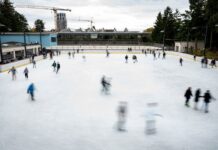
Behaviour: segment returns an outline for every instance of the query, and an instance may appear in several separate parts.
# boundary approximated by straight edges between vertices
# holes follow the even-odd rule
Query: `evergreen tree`
[[[155,23],[154,28],[152,32],[152,37],[153,41],[158,43],[162,43],[163,39],[163,33],[160,32],[164,30],[163,22],[163,18],[161,12],[159,12],[157,16],[156,22]]]
[[[9,29],[14,32],[20,32],[26,30],[28,30],[27,25],[28,27],[28,24],[26,18],[22,15],[20,14],[16,11],[15,10],[12,4],[9,0],[2,0],[4,1],[0,1],[0,23],[6,26],[4,27],[6,28],[1,28],[1,31],[8,31],[8,29]]]

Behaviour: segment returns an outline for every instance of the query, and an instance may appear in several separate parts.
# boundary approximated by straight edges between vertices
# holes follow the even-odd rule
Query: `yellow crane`
[[[73,21],[79,21],[86,22],[90,22],[90,30],[93,30],[94,28],[93,24],[94,22],[92,17],[90,20],[86,19],[82,19],[78,18],[80,19],[73,19]]]
[[[55,31],[57,31],[57,25],[58,27],[57,22],[57,11],[67,11],[71,12],[71,9],[67,9],[54,7],[43,6],[29,5],[17,5],[14,7],[19,8],[24,8],[37,9],[52,10],[54,13],[54,19],[55,27]]]

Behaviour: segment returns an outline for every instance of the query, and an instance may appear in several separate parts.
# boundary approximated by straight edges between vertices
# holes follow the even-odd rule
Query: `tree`
[[[36,32],[43,32],[45,27],[44,28],[44,24],[43,20],[37,19],[34,24],[35,24],[35,28]]]
[[[162,43],[163,35],[161,32],[164,28],[163,23],[163,18],[161,12],[159,12],[157,16],[156,22],[155,23],[154,28],[152,32],[152,39],[153,41],[158,43]]]
[[[28,30],[27,25],[28,27],[28,24],[26,18],[22,15],[18,13],[18,12],[14,10],[14,8],[12,4],[9,0],[3,0],[5,1],[0,1],[0,23],[5,25],[8,28],[1,28],[2,31],[8,31],[8,29],[9,29],[14,32],[20,32],[26,30]]]

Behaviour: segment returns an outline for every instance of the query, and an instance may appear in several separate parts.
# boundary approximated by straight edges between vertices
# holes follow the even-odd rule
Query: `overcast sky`
[[[73,21],[79,18],[82,19],[90,19],[93,17],[95,28],[115,28],[118,30],[122,30],[126,27],[130,30],[138,31],[142,31],[147,28],[153,26],[157,16],[158,12],[162,11],[169,5],[173,10],[177,9],[181,12],[183,12],[189,8],[188,0],[11,0],[15,5],[18,4],[28,5],[46,6],[63,8],[67,8],[73,10],[70,12],[66,12],[68,23],[68,27],[72,29],[83,28],[87,28],[91,25],[87,22]],[[54,16],[53,12],[49,10],[16,8],[17,11],[25,15],[31,28],[33,26],[35,19],[42,19],[45,23],[46,29],[50,29],[54,28]]]

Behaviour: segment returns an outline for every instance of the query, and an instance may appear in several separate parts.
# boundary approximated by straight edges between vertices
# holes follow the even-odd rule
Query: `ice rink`
[[[184,94],[187,87],[191,86],[194,95],[196,88],[201,88],[202,94],[209,89],[214,97],[218,99],[218,69],[211,69],[210,67],[206,69],[201,68],[200,62],[195,62],[192,60],[184,59],[184,67],[180,66],[178,57],[167,55],[166,60],[160,59],[154,60],[152,55],[137,54],[138,59],[138,63],[133,63],[130,55],[129,63],[125,63],[124,54],[111,54],[109,58],[105,58],[105,54],[86,54],[86,60],[84,61],[81,54],[76,55],[74,59],[69,59],[67,54],[62,54],[52,60],[48,59],[37,62],[37,68],[33,69],[31,64],[27,66],[30,72],[28,81],[26,80],[23,73],[24,67],[17,68],[18,73],[16,81],[12,81],[11,75],[6,72],[0,74],[0,150],[218,150],[218,101],[212,101],[209,106],[209,113],[205,114],[203,110],[193,110],[193,96],[191,100],[190,109],[184,106],[185,99]],[[156,122],[157,130],[156,134],[145,134],[147,103],[154,102],[159,103],[155,111],[163,117],[156,117]],[[128,110],[126,126],[126,132],[121,132],[117,131],[116,126],[118,118],[117,111],[118,105],[120,101],[128,101]],[[111,79],[112,88],[109,95],[102,94],[100,81],[103,74]],[[27,86],[34,81],[37,90],[35,94],[37,100],[31,101],[27,91]],[[53,72],[52,64],[54,60],[60,62],[61,66],[60,72],[57,74]],[[201,99],[198,107],[201,108],[203,99]]]

